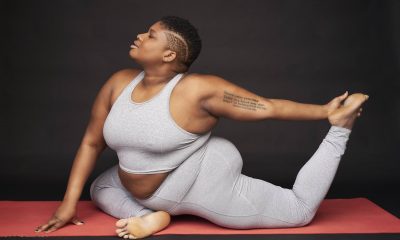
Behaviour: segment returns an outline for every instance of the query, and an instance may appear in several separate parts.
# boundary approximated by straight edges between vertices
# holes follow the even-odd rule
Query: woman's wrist
[[[67,205],[65,206],[76,208],[78,201],[79,200],[66,198],[64,196],[64,200],[63,198],[62,204]]]
[[[322,105],[321,106],[322,111],[321,109],[322,112],[323,117],[324,115],[324,119],[327,119],[328,118],[330,113],[329,106],[326,104]]]

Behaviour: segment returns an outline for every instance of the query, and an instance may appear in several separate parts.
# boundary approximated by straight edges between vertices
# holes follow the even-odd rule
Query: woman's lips
[[[131,45],[131,48],[139,48],[135,40]]]

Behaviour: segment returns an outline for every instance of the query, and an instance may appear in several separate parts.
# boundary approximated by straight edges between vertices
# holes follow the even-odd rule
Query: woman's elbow
[[[272,100],[264,98],[263,97],[262,103],[263,101],[264,108],[264,112],[262,113],[263,117],[263,119],[272,119],[276,118],[276,107]]]

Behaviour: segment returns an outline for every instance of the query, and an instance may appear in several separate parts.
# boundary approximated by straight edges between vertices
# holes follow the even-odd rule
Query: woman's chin
[[[133,59],[137,58],[135,56],[135,54],[131,49],[129,52],[129,56]]]

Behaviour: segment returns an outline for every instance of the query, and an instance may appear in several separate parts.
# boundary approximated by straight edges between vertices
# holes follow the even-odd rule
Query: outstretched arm
[[[283,99],[275,99],[263,97],[258,95],[232,83],[218,76],[205,74],[195,74],[194,77],[198,79],[198,82],[201,86],[201,106],[212,115],[219,116],[241,121],[255,121],[267,119],[300,120],[318,120],[327,118],[332,104],[326,104],[322,105],[301,103]]]

